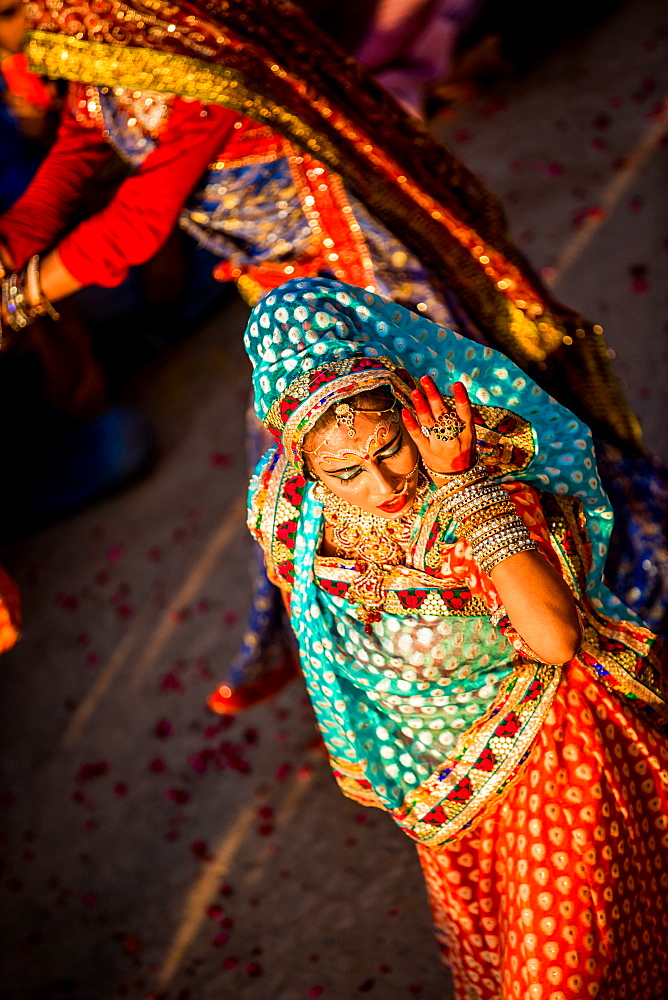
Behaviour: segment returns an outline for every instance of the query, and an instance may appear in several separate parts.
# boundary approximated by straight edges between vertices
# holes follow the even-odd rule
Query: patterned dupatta
[[[585,636],[578,658],[593,677],[632,703],[658,727],[666,727],[668,716],[659,674],[659,642],[601,582],[612,515],[596,471],[590,431],[500,353],[471,342],[373,294],[327,279],[290,281],[267,296],[253,311],[246,333],[258,414],[279,441],[260,461],[250,488],[249,527],[265,551],[268,573],[286,594],[306,681],[336,778],[347,796],[387,809],[413,839],[441,848],[469,829],[518,777],[560,682],[562,668],[537,661],[496,606],[493,584],[476,569],[465,542],[458,539],[430,493],[416,521],[407,567],[398,567],[389,581],[384,613],[369,637],[344,596],[356,571],[345,559],[318,557],[324,516],[301,465],[301,441],[331,402],[379,384],[391,384],[397,397],[406,399],[414,379],[430,373],[444,393],[456,378],[465,383],[473,400],[481,457],[494,477],[508,486],[547,557],[558,563],[582,610]]]
[[[218,0],[176,4],[163,0],[54,3],[49,0],[34,0],[26,5],[32,30],[27,49],[32,71],[55,78],[174,94],[224,105],[277,130],[295,145],[295,155],[303,158],[304,169],[320,161],[339,173],[372,213],[406,244],[431,273],[436,288],[453,289],[485,340],[509,356],[545,388],[582,417],[599,434],[632,449],[643,448],[640,426],[625,400],[609,360],[601,329],[555,301],[508,237],[505,217],[495,197],[423,125],[406,113],[361,65],[321,32],[291,0]]]

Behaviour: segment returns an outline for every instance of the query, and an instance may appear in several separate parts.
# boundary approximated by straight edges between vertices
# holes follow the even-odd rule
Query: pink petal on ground
[[[83,782],[106,775],[111,767],[107,761],[98,761],[100,762],[86,763],[82,764],[79,769],[76,776],[76,781]]]
[[[223,469],[227,468],[231,465],[233,460],[231,455],[228,453],[218,452],[216,453],[212,453],[209,457],[210,464],[215,468]]]
[[[185,688],[181,680],[172,672],[167,672],[161,680],[160,685],[161,690],[166,691],[172,691],[180,693],[184,692]]]
[[[208,861],[212,859],[212,857],[207,846],[206,842],[202,840],[191,842],[191,850],[194,857],[199,860]]]
[[[157,738],[164,739],[170,737],[173,732],[173,725],[167,718],[161,718],[156,724],[154,730],[154,734]]]
[[[123,940],[123,949],[126,954],[133,956],[139,954],[142,950],[143,946],[141,941],[135,935],[126,935]]]
[[[190,793],[184,789],[176,788],[172,788],[165,791],[165,797],[170,801],[180,805],[186,804],[191,798]]]

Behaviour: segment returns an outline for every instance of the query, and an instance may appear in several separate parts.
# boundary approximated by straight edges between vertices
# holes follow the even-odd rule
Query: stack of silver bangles
[[[499,484],[489,481],[486,469],[478,463],[463,473],[451,475],[447,483],[437,491],[436,495],[457,525],[459,534],[469,542],[475,560],[487,576],[497,564],[509,557],[523,551],[536,550],[536,546],[507,492]]]
[[[21,332],[37,318],[46,315],[55,320],[60,319],[59,315],[42,291],[39,276],[39,255],[33,255],[23,269],[6,274],[0,266],[0,276],[2,280],[2,309],[11,330],[15,332]],[[1,320],[0,323],[0,347],[4,346],[4,341]]]

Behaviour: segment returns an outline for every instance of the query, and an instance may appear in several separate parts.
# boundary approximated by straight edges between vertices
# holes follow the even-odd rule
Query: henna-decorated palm
[[[463,425],[461,432],[455,437],[448,439],[439,438],[434,431],[439,421],[452,411],[452,406],[447,403],[430,376],[425,376],[419,380],[421,388],[415,389],[411,394],[417,418],[407,409],[402,410],[403,421],[407,431],[417,448],[427,469],[438,474],[459,473],[471,467],[476,461],[476,437],[472,409],[466,388],[463,383],[457,382],[453,384],[454,408],[457,416]],[[422,428],[431,432],[427,438]]]

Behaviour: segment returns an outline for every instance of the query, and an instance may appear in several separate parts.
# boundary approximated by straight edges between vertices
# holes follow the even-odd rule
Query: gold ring
[[[438,419],[430,430],[430,434],[433,434],[436,439],[440,441],[452,440],[460,435],[464,429],[465,425],[458,416],[446,410]]]

